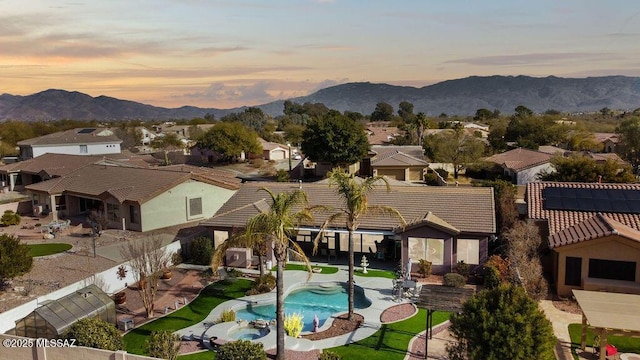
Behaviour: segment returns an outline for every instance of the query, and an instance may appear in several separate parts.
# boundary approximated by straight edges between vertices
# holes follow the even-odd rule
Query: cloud
[[[590,60],[611,59],[611,54],[595,53],[588,53],[575,52],[571,53],[536,53],[512,55],[485,56],[457,59],[444,62],[448,63],[485,66],[508,66],[541,65],[555,65],[559,62],[566,61],[581,61]]]

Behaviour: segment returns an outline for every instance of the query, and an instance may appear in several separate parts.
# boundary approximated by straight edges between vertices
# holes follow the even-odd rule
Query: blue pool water
[[[285,311],[285,315],[293,313],[299,313],[303,315],[304,326],[302,331],[313,331],[313,325],[314,315],[318,316],[320,328],[325,323],[326,319],[337,313],[348,311],[348,298],[346,286],[339,284],[323,284],[321,285],[310,285],[292,292],[284,299]],[[275,303],[264,305],[248,305],[246,309],[236,310],[236,319],[251,321],[257,319],[261,319],[270,320],[275,319]],[[355,291],[354,304],[356,309],[361,309],[369,307],[371,303],[364,295],[363,289],[356,286]]]
[[[240,340],[254,340],[265,336],[271,331],[267,328],[263,329],[259,329],[251,327],[241,327],[234,330],[229,333],[229,336],[235,339]]]

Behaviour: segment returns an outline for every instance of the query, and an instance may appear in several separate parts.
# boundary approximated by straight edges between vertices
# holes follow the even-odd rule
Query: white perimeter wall
[[[119,154],[121,150],[119,143],[104,143],[102,144],[81,144],[87,146],[87,153],[80,153],[80,144],[76,144],[32,147],[33,153],[33,158],[47,153],[81,155],[91,155],[114,154]]]

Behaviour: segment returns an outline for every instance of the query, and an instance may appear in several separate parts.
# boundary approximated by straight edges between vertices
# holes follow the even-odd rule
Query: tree
[[[485,108],[480,108],[479,110],[478,108],[473,118],[474,120],[479,121],[485,121],[492,118],[493,116],[493,112]]]
[[[477,138],[466,134],[460,128],[452,132],[449,131],[431,135],[427,137],[424,146],[426,155],[435,162],[453,163],[454,169],[454,178],[457,178],[461,166],[467,163],[473,162],[480,158],[484,151],[484,144]]]
[[[323,228],[332,223],[342,218],[346,221],[346,227],[348,231],[348,243],[349,263],[348,270],[349,274],[348,283],[348,320],[352,320],[354,312],[354,253],[353,234],[358,228],[361,217],[370,214],[386,214],[398,218],[401,224],[405,226],[405,221],[402,216],[395,208],[381,205],[370,205],[368,202],[368,194],[375,189],[376,183],[383,182],[388,192],[391,188],[385,177],[380,176],[368,177],[363,180],[356,178],[354,174],[347,174],[341,169],[337,168],[328,173],[329,187],[336,187],[336,193],[342,198],[343,206],[337,209],[338,210],[327,219]],[[318,238],[314,244],[314,252],[317,251],[318,243]]]
[[[151,357],[169,360],[176,360],[178,357],[181,344],[180,337],[168,331],[153,331],[147,341],[147,351]]]
[[[495,180],[493,181],[487,181],[482,183],[481,186],[490,187],[494,188],[494,198],[496,213],[496,222],[498,235],[511,228],[518,219],[518,212],[515,203],[516,199],[517,189],[512,183],[504,180]]]
[[[537,300],[543,298],[547,295],[548,286],[543,274],[540,258],[540,252],[542,244],[542,239],[540,235],[539,230],[534,224],[523,221],[518,221],[513,227],[504,233],[507,245],[506,256],[509,260],[514,274],[512,274],[515,283],[517,283],[521,281],[528,295]]]
[[[566,157],[556,155],[551,159],[551,163],[555,170],[552,172],[546,172],[539,175],[540,179],[546,181],[575,182],[594,182],[617,183],[626,183],[635,182],[635,177],[633,171],[628,165],[620,164],[614,160],[608,159],[604,162],[597,162],[589,156],[579,153]]]
[[[470,298],[464,305],[461,313],[452,314],[450,318],[451,324],[449,329],[457,342],[447,348],[449,358],[454,360],[471,359],[502,360],[500,359],[521,360],[537,359],[542,360],[555,360],[554,349],[556,342],[551,323],[539,308],[537,302],[530,298],[521,287],[510,285],[502,285],[492,289],[482,291]]]
[[[20,240],[12,235],[4,234],[0,234],[0,285],[2,285],[8,280],[26,273],[31,270],[33,263],[32,255],[30,255],[28,246],[20,243]]]
[[[122,125],[114,129],[114,134],[122,141],[121,146],[122,149],[133,149],[142,142],[142,132],[134,127],[127,127],[125,122]]]
[[[393,119],[393,115],[394,111],[392,106],[385,102],[378,102],[373,112],[370,117],[371,121],[390,121]]]
[[[274,254],[277,263],[276,286],[276,313],[277,359],[283,360],[285,355],[284,304],[284,289],[283,276],[289,248],[298,253],[301,259],[307,266],[310,275],[311,269],[309,261],[304,252],[296,242],[291,240],[299,224],[312,222],[311,212],[315,209],[307,207],[308,202],[306,192],[299,190],[291,192],[283,192],[276,194],[266,188],[259,189],[266,192],[269,196],[271,201],[268,211],[259,213],[248,220],[244,234],[225,241],[222,246],[217,247],[212,260],[212,268],[216,270],[221,263],[225,249],[235,243],[246,241],[272,243]],[[296,211],[299,206],[303,209]]]
[[[114,351],[121,350],[124,348],[122,337],[115,325],[96,317],[92,317],[90,318],[80,319],[72,325],[66,337],[69,339],[76,339],[76,345]]]
[[[515,114],[514,112],[515,117],[521,118],[525,118],[530,117],[533,115],[533,111],[526,107],[522,105],[520,105],[515,108]]]
[[[368,153],[369,147],[368,139],[363,126],[359,123],[337,112],[331,112],[322,119],[312,120],[303,133],[303,139],[301,145],[302,151],[310,160],[318,162],[325,161],[330,162],[334,167],[342,165],[351,164],[359,161]]]
[[[262,147],[259,141],[256,132],[249,129],[239,122],[222,122],[215,125],[204,134],[198,143],[198,147],[210,149],[220,154],[225,158],[230,160],[238,158],[243,153],[251,153],[258,154],[262,152]]]
[[[586,151],[601,152],[603,148],[603,144],[597,141],[595,137],[594,133],[584,130],[580,130],[574,132],[568,136],[568,141],[567,145],[569,150],[578,151]]]
[[[164,161],[163,165],[171,165],[168,155],[169,151],[171,151],[184,148],[185,144],[180,140],[176,134],[171,133],[163,136],[157,136],[150,142],[150,146],[155,149],[161,149],[164,154]]]
[[[284,139],[289,143],[293,145],[297,145],[301,143],[303,138],[303,134],[305,129],[305,126],[298,124],[289,124],[283,128],[284,134]]]
[[[623,159],[629,162],[634,168],[636,175],[640,167],[640,118],[636,117],[623,120],[616,129],[616,133],[618,134],[619,142],[617,146],[617,151]]]
[[[155,297],[157,292],[158,282],[163,272],[170,260],[170,254],[166,253],[162,246],[161,238],[151,237],[128,242],[120,247],[120,251],[123,258],[128,259],[133,272],[134,279],[138,282],[138,291],[141,297],[148,318],[154,317],[155,301]]]

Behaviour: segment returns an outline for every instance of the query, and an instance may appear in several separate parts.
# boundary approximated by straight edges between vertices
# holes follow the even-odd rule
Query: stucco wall
[[[550,163],[547,163],[532,167],[528,169],[523,170],[517,173],[517,185],[525,185],[530,182],[539,181],[538,176],[540,174],[543,172],[550,172],[555,171],[553,167]]]
[[[113,154],[119,154],[121,151],[119,143],[105,143],[103,144],[87,144],[87,153],[80,153],[80,144],[75,144],[51,146],[45,146],[33,147],[33,158],[47,153],[81,155],[90,155]]]
[[[217,211],[236,191],[226,189],[212,185],[192,180],[187,182],[180,184],[150,200],[141,205],[142,231],[147,231],[185,223],[189,221],[193,221],[202,220],[213,216]],[[202,216],[195,218],[187,218],[187,198],[194,198],[197,197],[202,197]]]
[[[558,253],[557,284],[557,290],[559,295],[564,296],[570,296],[572,289],[579,289],[582,287],[576,286],[569,286],[565,285],[566,257],[578,257],[582,258],[582,280],[588,278],[589,270],[589,259],[593,258],[598,259],[637,262],[635,275],[636,283],[640,285],[640,244],[634,241],[618,236],[612,236],[603,238],[591,240],[580,243],[555,249]]]

